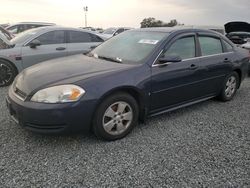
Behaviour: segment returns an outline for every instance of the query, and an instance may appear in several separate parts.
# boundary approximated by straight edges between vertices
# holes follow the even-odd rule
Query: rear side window
[[[60,44],[64,43],[64,31],[52,31],[47,33],[46,33],[38,37],[38,38],[36,39],[40,41],[42,45],[58,44]]]
[[[233,50],[233,46],[224,40],[223,39],[223,43],[225,47],[225,51],[228,52],[232,52]]]
[[[164,54],[164,56],[179,56],[183,59],[187,59],[196,57],[195,56],[195,40],[194,36],[190,36],[190,37],[181,38],[174,42],[171,46]]]
[[[210,37],[206,36],[200,36],[199,39],[201,50],[202,56],[212,55],[217,54],[223,53],[223,51],[221,41],[219,38]]]
[[[69,43],[85,43],[92,42],[92,38],[90,34],[86,32],[70,31],[69,34]]]

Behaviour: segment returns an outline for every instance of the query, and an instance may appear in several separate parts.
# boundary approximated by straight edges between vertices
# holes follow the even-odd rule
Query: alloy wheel
[[[103,127],[106,132],[111,135],[119,135],[125,132],[130,126],[132,122],[133,118],[133,112],[131,107],[128,103],[121,101],[119,102],[117,102],[109,106],[104,114],[103,119]]]
[[[7,84],[12,79],[13,73],[11,67],[8,66],[8,65],[1,63],[0,66],[0,86],[3,86]]]
[[[235,92],[237,88],[237,81],[235,77],[233,76],[232,76],[228,78],[226,85],[225,93],[226,97],[230,98],[233,94],[234,95]]]

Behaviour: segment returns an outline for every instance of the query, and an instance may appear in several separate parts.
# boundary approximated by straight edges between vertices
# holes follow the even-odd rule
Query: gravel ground
[[[50,136],[36,135],[24,130],[13,122],[7,112],[4,99],[8,88],[0,88],[0,187],[233,187],[250,187],[250,102],[249,98],[250,88],[250,79],[246,79],[233,101],[226,103],[211,100],[206,102],[149,119],[146,124],[142,124],[135,128],[133,132],[124,139],[113,142],[105,142],[98,140],[92,135]]]

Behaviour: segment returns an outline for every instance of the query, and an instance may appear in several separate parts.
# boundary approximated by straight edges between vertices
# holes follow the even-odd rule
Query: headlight
[[[43,89],[34,94],[32,98],[31,97],[31,101],[35,102],[46,103],[60,103],[73,102],[79,100],[81,96],[85,95],[85,91],[81,88],[79,86],[73,85],[60,85],[58,86],[51,87],[49,88]]]

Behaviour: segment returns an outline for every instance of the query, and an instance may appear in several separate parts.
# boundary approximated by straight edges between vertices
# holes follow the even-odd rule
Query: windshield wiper
[[[118,63],[122,63],[122,60],[118,58],[114,58],[102,56],[98,56],[99,59],[101,59],[114,62]]]

